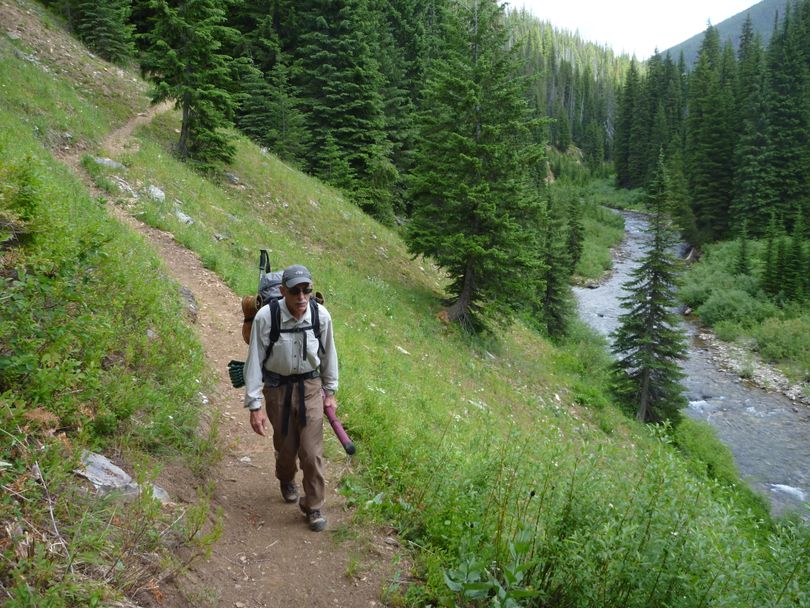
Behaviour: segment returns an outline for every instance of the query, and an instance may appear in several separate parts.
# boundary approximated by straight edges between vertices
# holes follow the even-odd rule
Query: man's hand
[[[269,426],[269,421],[263,408],[250,411],[250,423],[254,431],[261,436],[266,436],[266,431]]]
[[[326,393],[324,397],[323,402],[324,409],[331,407],[336,410],[338,406],[336,398],[334,394],[330,394]]]

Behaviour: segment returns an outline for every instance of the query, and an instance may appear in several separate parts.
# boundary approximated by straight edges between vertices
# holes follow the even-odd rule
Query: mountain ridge
[[[751,16],[754,32],[759,34],[764,46],[768,44],[774,28],[775,18],[781,20],[789,0],[764,0],[716,24],[712,24],[718,32],[722,43],[731,42],[735,50],[738,48],[743,24],[748,15]],[[669,53],[673,60],[677,61],[682,52],[687,66],[692,66],[696,61],[705,32],[705,30],[659,53],[663,56]]]

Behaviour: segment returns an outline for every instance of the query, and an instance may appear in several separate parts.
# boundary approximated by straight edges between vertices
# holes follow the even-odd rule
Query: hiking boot
[[[286,503],[292,503],[298,501],[299,497],[296,485],[292,482],[282,482],[280,485],[283,498]]]
[[[299,501],[299,507],[306,519],[310,530],[315,531],[321,531],[326,527],[327,521],[325,517],[321,514],[320,510],[306,510]]]

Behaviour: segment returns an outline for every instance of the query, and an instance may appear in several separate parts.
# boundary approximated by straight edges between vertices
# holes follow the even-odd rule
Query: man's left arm
[[[333,325],[332,320],[330,315],[326,314],[323,319],[321,330],[321,339],[324,351],[321,357],[320,364],[320,374],[326,396],[324,400],[324,407],[332,407],[337,408],[337,402],[335,397],[335,393],[338,388],[338,358],[334,338]]]

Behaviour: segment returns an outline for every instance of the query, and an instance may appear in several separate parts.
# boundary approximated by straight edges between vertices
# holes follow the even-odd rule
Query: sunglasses
[[[311,294],[313,290],[311,287],[304,288],[298,287],[294,287],[290,288],[287,288],[287,292],[295,296],[302,294]]]

